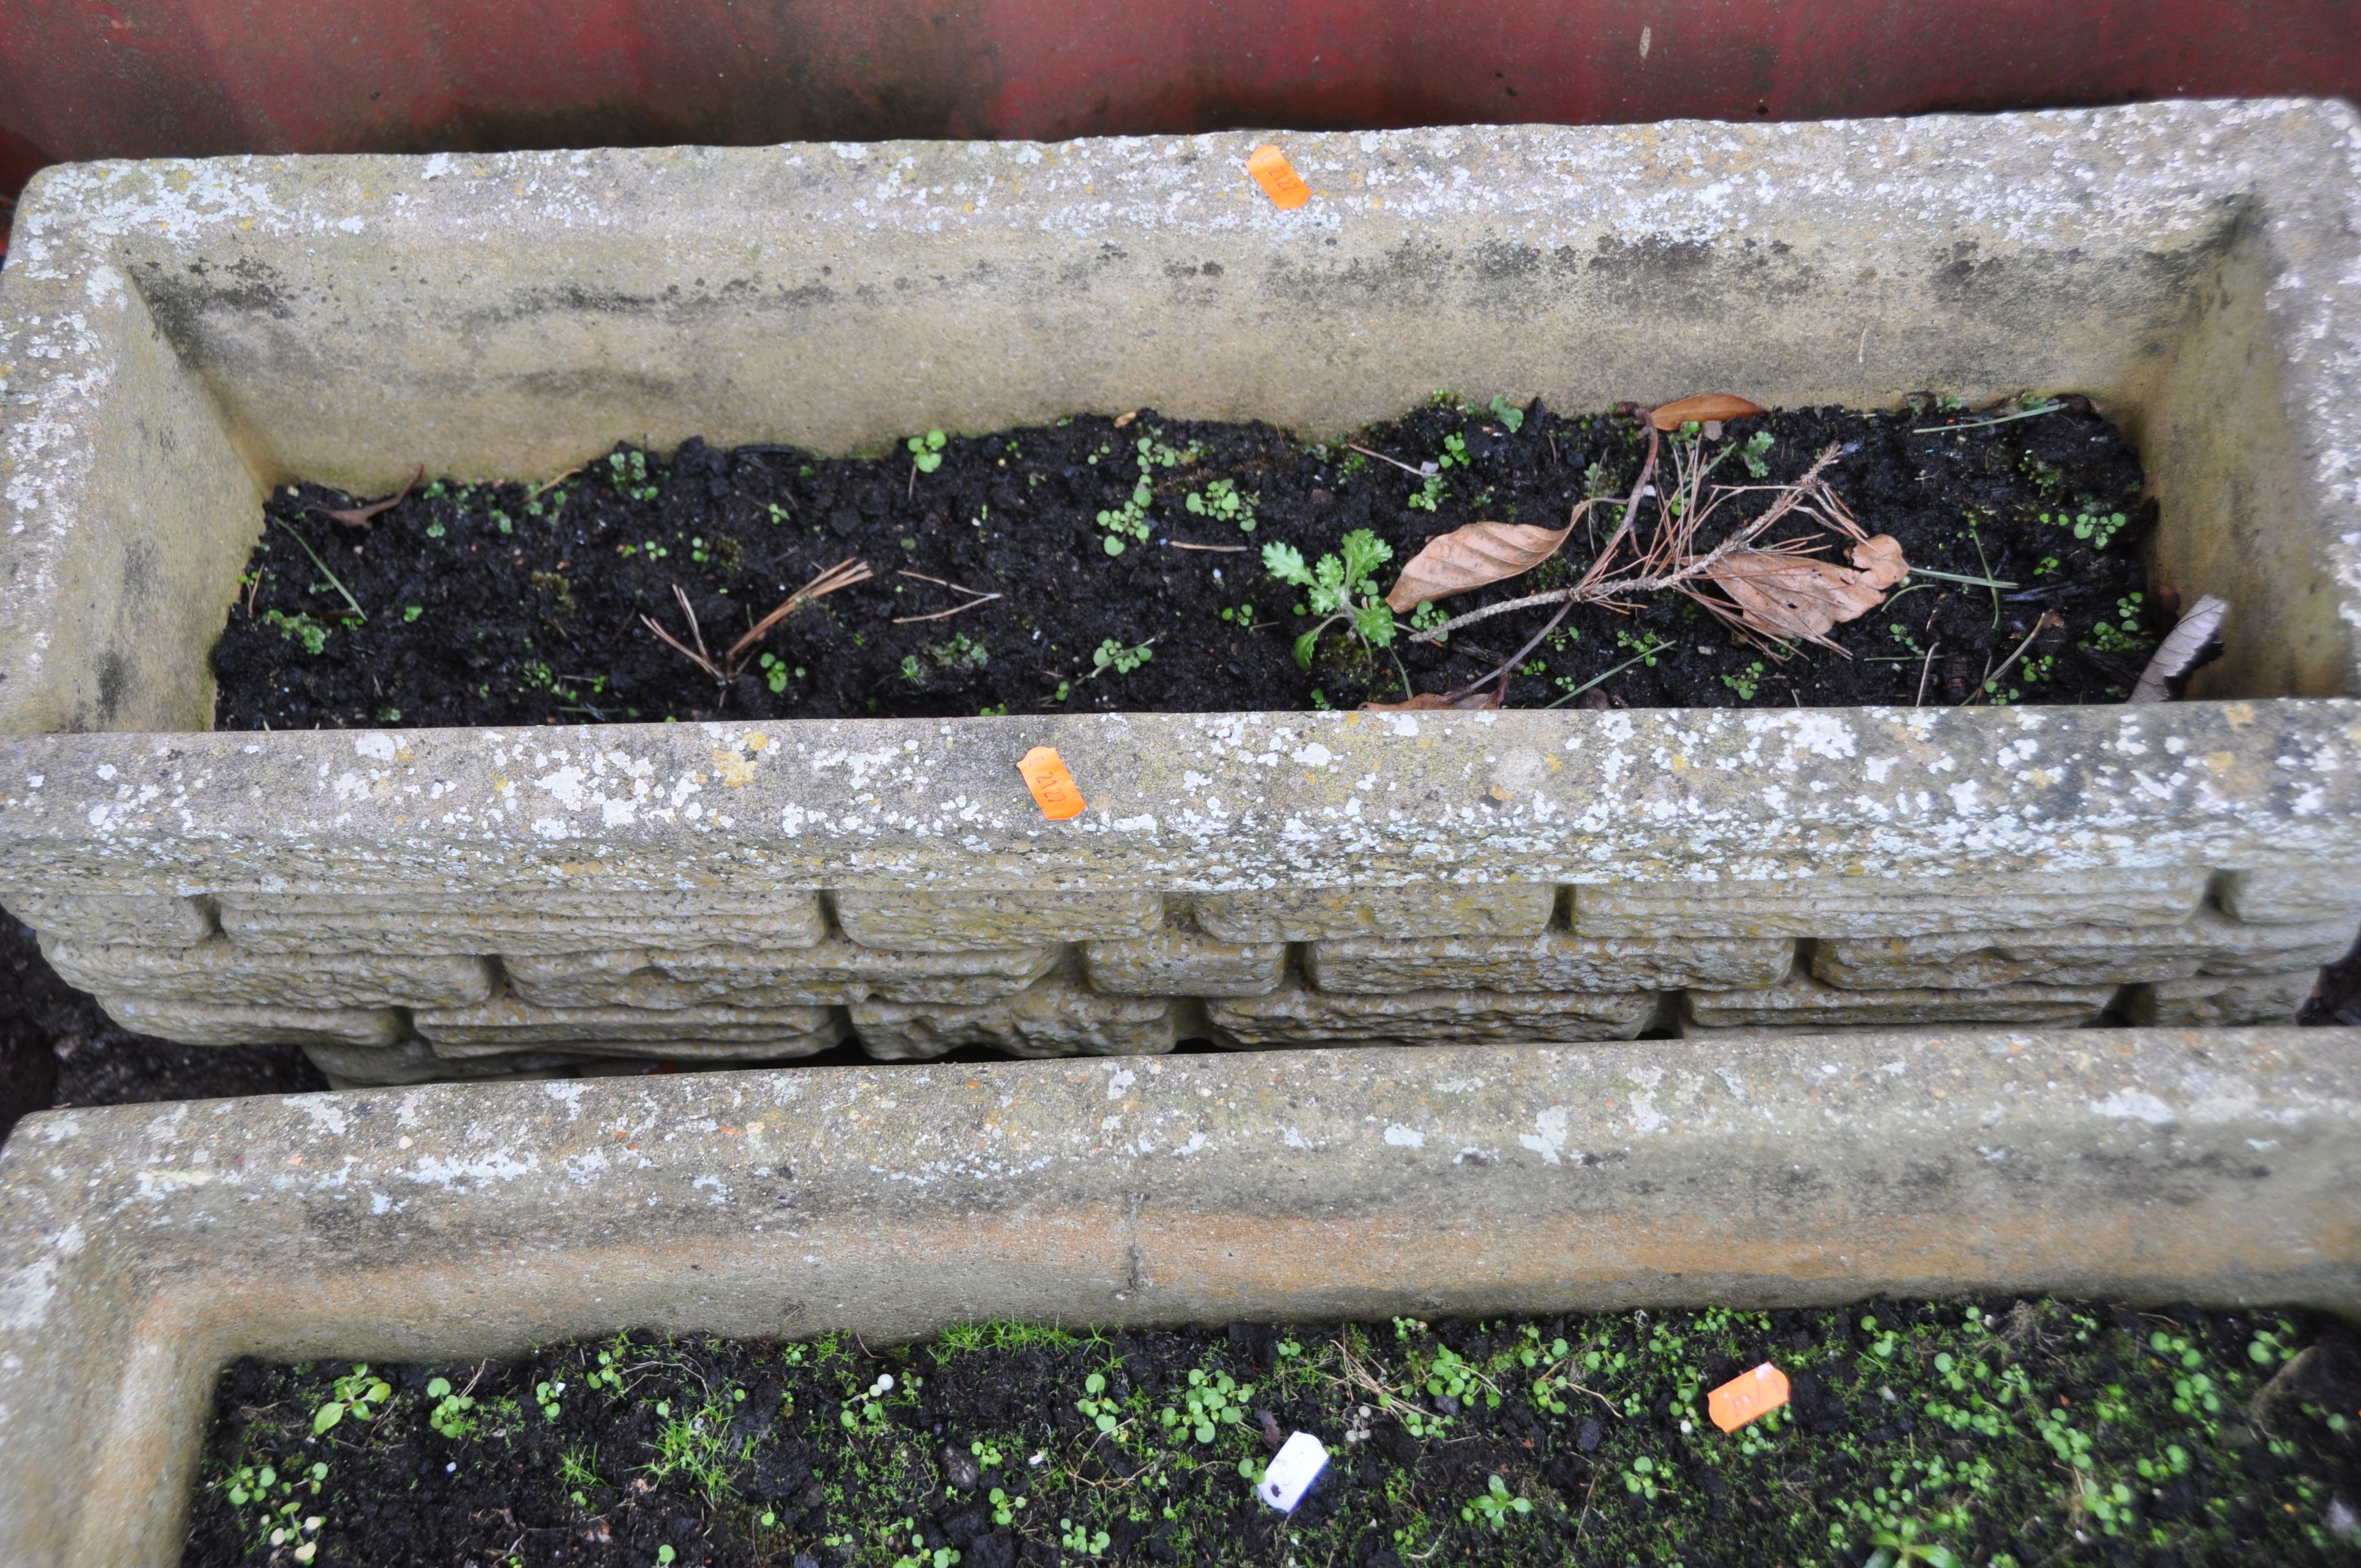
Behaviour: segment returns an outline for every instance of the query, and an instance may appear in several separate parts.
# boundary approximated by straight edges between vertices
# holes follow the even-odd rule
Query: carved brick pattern
[[[2314,969],[2350,945],[2361,905],[2345,868],[2218,873],[2170,871],[1890,883],[1866,878],[1608,887],[1290,890],[1202,896],[1154,894],[617,895],[233,895],[11,894],[11,907],[40,921],[50,961],[126,1026],[194,1044],[302,1044],[341,1084],[628,1069],[631,1060],[785,1062],[852,1040],[877,1059],[925,1059],[967,1045],[1031,1057],[1166,1052],[1189,1037],[1242,1049],[1362,1043],[1629,1038],[1649,1028],[1830,1031],[1914,1025],[2076,1025],[2111,1010],[2135,1023],[2203,1027],[2287,1020],[2301,1006]]]

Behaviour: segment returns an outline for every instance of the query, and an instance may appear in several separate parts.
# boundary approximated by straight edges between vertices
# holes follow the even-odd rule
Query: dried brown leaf
[[[1744,398],[1727,393],[1706,393],[1678,400],[1653,410],[1650,418],[1658,431],[1675,431],[1684,422],[1726,421],[1763,414],[1766,410]]]
[[[407,496],[423,476],[423,463],[411,478],[393,495],[377,502],[352,509],[323,509],[331,519],[348,527],[364,527],[377,516],[392,508]]]
[[[1870,586],[1866,573],[1816,558],[1777,552],[1741,550],[1721,558],[1707,573],[1741,610],[1741,620],[1749,629],[1783,641],[1822,641],[1835,624],[1856,618],[1884,601],[1882,589]]]
[[[1430,540],[1406,565],[1386,599],[1397,613],[1407,613],[1420,604],[1521,575],[1557,552],[1573,527],[1554,531],[1538,526],[1477,521]]]
[[[1406,701],[1398,703],[1363,703],[1361,711],[1418,711],[1440,709],[1478,710],[1503,707],[1505,689],[1494,684],[1486,689],[1467,694],[1453,701],[1441,694],[1417,693]]]
[[[1862,586],[1882,590],[1894,587],[1908,576],[1911,569],[1899,543],[1890,535],[1878,534],[1852,546],[1849,556],[1860,571]]]

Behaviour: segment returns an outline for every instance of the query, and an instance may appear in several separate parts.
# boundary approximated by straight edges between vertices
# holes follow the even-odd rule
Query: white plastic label
[[[1326,1466],[1329,1453],[1323,1443],[1310,1433],[1299,1431],[1290,1435],[1273,1459],[1258,1489],[1262,1500],[1283,1513],[1291,1512]]]

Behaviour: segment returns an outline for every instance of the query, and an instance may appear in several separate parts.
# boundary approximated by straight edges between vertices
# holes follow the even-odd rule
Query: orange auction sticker
[[[1772,1364],[1766,1362],[1712,1390],[1708,1396],[1708,1411],[1715,1424],[1724,1432],[1730,1432],[1788,1403],[1790,1392],[1788,1377]]]
[[[1311,193],[1280,148],[1273,145],[1266,145],[1256,149],[1247,161],[1247,171],[1274,204],[1282,210],[1301,207],[1309,202]]]
[[[1082,814],[1086,805],[1071,774],[1056,749],[1036,746],[1018,762],[1019,770],[1046,819],[1060,822]]]

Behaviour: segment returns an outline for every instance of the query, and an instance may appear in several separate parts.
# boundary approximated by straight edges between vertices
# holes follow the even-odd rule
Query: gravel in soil
[[[1294,654],[1308,595],[1265,569],[1264,545],[1290,545],[1312,566],[1365,529],[1391,554],[1373,577],[1381,590],[1427,538],[1479,519],[1562,527],[1585,496],[1625,493],[1646,451],[1642,420],[1440,400],[1343,444],[1303,444],[1266,425],[1086,416],[984,436],[923,435],[878,457],[824,460],[788,448],[681,446],[669,462],[627,447],[550,484],[426,482],[357,528],[328,517],[356,498],[304,484],[279,488],[215,655],[220,729],[502,725],[639,720],[1316,708],[1455,688],[1506,661],[1549,613],[1522,609],[1422,645],[1402,626],[1383,648],[1334,623],[1301,666]],[[1705,706],[2119,701],[2173,614],[2137,554],[2157,517],[2135,450],[2084,399],[2064,398],[2053,412],[1993,421],[1923,398],[1898,413],[1795,409],[1732,422],[1703,442],[1719,483],[1790,482],[1833,444],[1832,486],[1868,532],[1892,533],[1922,576],[1832,635],[1843,650],[1766,651],[1679,596],[1576,610],[1509,683],[1508,705]],[[875,576],[804,608],[751,648],[725,685],[659,639],[642,618],[718,657],[792,591],[847,558]],[[1611,530],[1604,521],[1525,576],[1445,600],[1453,614],[1569,582]],[[1725,511],[1733,521],[1768,503],[1758,495]]]
[[[635,1334],[551,1347],[515,1364],[271,1366],[244,1360],[221,1376],[185,1563],[778,1564],[782,1568],[980,1568],[1080,1563],[1680,1563],[2031,1568],[2035,1565],[2351,1563],[2361,1500],[2361,1358],[2349,1330],[2300,1314],[2147,1310],[2044,1301],[1867,1304],[1834,1310],[1648,1312],[1488,1321],[1089,1332],[994,1323],[960,1327],[928,1343],[872,1351],[849,1335],[778,1344]],[[1273,1513],[1251,1491],[1280,1435],[1301,1429],[1328,1446],[1328,1471],[1291,1518]],[[1706,1393],[1766,1359],[1791,1377],[1792,1405],[1730,1435],[1708,1422]]]

